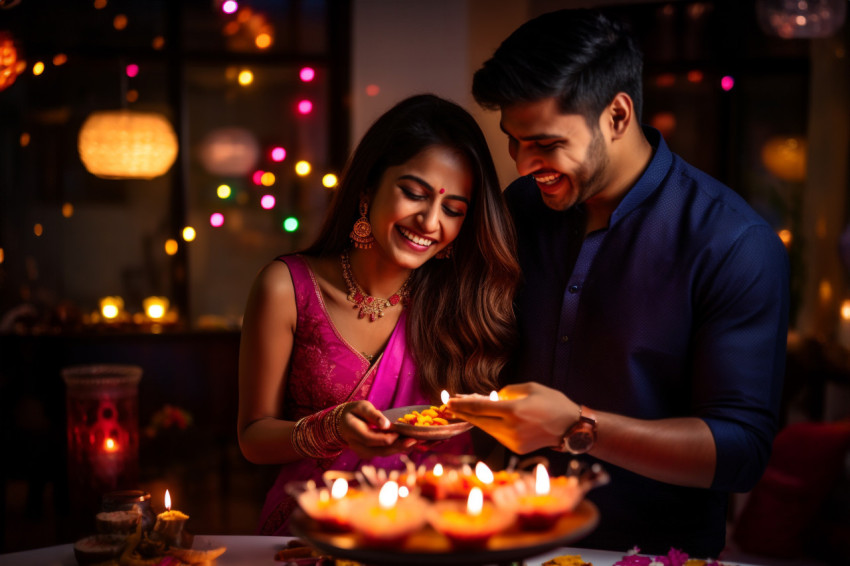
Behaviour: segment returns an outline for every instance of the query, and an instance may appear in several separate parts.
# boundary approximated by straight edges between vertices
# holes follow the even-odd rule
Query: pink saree
[[[431,400],[421,391],[416,376],[416,367],[406,342],[406,312],[402,313],[383,353],[372,366],[340,336],[327,313],[318,284],[305,259],[299,256],[285,256],[279,259],[289,266],[295,288],[298,319],[292,357],[292,367],[287,384],[285,418],[295,420],[329,406],[352,400],[366,399],[380,410],[409,405],[430,404]],[[289,535],[289,517],[297,504],[285,490],[287,483],[312,479],[321,484],[322,474],[328,470],[354,471],[368,463],[380,468],[398,469],[404,466],[398,455],[364,460],[351,450],[344,450],[338,457],[324,460],[306,459],[283,465],[267,496],[260,518],[259,533],[269,535]],[[439,452],[472,453],[469,435],[462,435],[439,445]],[[426,456],[418,452],[416,459]]]

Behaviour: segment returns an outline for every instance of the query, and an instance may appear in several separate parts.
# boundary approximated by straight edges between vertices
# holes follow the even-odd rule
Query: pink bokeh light
[[[286,149],[280,146],[272,148],[270,153],[271,159],[275,162],[281,162],[285,159],[286,155]]]
[[[304,82],[308,82],[312,81],[315,77],[315,70],[310,67],[303,67],[300,71],[299,75],[300,79]]]
[[[131,78],[133,78],[137,76],[139,71],[139,66],[136,64],[128,64],[126,67],[126,75]]]
[[[730,91],[734,87],[735,79],[731,76],[727,75],[721,78],[721,88],[725,91]]]
[[[216,227],[221,227],[224,223],[224,217],[222,213],[217,212],[210,215],[210,222],[211,226]]]
[[[266,194],[262,196],[260,201],[261,207],[267,210],[271,209],[275,206],[276,200],[273,195]]]
[[[231,14],[235,13],[238,9],[238,3],[234,0],[226,0],[222,5],[222,11],[227,14]]]
[[[298,102],[297,108],[299,113],[303,115],[309,114],[313,110],[313,105],[311,101],[305,99]]]

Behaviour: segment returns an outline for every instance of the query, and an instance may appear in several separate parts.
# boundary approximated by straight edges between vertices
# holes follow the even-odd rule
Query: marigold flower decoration
[[[147,438],[154,438],[161,432],[170,429],[184,430],[191,426],[193,421],[192,414],[182,408],[168,404],[166,404],[153,414],[148,425],[144,428],[144,433]]]

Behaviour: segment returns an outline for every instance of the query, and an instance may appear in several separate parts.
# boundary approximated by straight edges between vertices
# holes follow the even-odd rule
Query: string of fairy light
[[[322,172],[317,177],[314,163],[297,157],[298,149],[288,148],[284,144],[271,142],[268,147],[260,149],[251,169],[241,175],[246,183],[255,189],[247,191],[250,197],[235,199],[242,186],[233,186],[234,175],[230,172],[212,186],[215,197],[214,202],[220,202],[222,206],[214,206],[208,217],[209,227],[218,230],[227,224],[230,207],[224,205],[234,198],[239,204],[254,203],[262,210],[280,212],[281,204],[277,195],[285,165],[291,163],[291,170],[297,178],[311,179],[326,189],[333,190],[338,182],[336,174],[330,171]],[[222,35],[229,41],[239,41],[241,45],[252,43],[256,51],[268,50],[275,42],[275,30],[264,14],[234,0],[217,1],[212,8],[220,10],[223,16]],[[28,62],[22,58],[22,51],[9,33],[3,36],[1,59],[3,75],[0,90],[7,88],[18,78],[27,75]],[[135,103],[143,97],[133,83],[145,76],[145,64],[133,61],[123,65],[121,70],[125,87],[122,93],[127,103]],[[74,57],[64,53],[57,53],[51,57],[31,62],[28,67],[33,80],[49,74],[53,69],[73,62]],[[203,232],[187,224],[178,235],[173,235],[164,241],[162,249],[167,256],[175,256],[179,251],[180,247],[196,240]],[[229,66],[225,72],[226,79],[245,89],[255,88],[258,71],[247,66]],[[108,320],[116,320],[125,315],[123,301],[118,297],[103,297],[98,314]],[[150,297],[146,300],[145,313],[149,319],[162,321],[168,318],[168,299],[163,297]],[[296,98],[293,102],[292,111],[295,116],[306,119],[321,109],[309,95]],[[310,66],[297,67],[297,79],[303,85],[308,86],[319,78],[322,71]],[[281,214],[279,229],[288,233],[296,232],[302,227],[297,214]],[[119,12],[111,18],[111,26],[119,33],[130,26],[130,16]],[[39,239],[50,229],[48,221],[36,221],[32,227],[33,234]],[[61,203],[61,216],[67,220],[74,216],[75,208],[73,202]],[[158,35],[151,39],[151,47],[155,50],[162,50],[167,46],[165,37]],[[32,143],[32,133],[23,131],[19,137],[19,145],[24,149]],[[109,7],[109,0],[92,0],[93,10],[103,11]],[[0,246],[0,265],[7,259],[4,249]],[[172,160],[161,174],[170,169]],[[128,176],[123,178],[145,178]]]

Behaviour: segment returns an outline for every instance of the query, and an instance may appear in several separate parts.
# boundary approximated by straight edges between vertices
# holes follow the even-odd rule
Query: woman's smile
[[[417,249],[426,250],[433,244],[435,243],[435,240],[421,236],[401,226],[397,226],[397,231]]]

